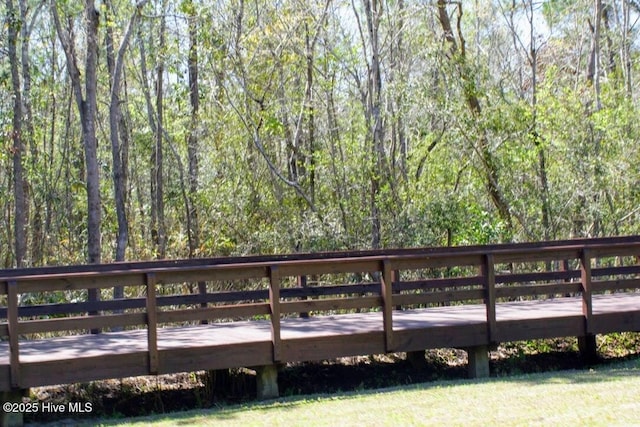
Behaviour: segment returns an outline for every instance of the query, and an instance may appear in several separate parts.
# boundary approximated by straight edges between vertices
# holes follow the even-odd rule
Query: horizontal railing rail
[[[506,250],[511,251],[543,248],[578,247],[599,245],[604,248],[614,245],[635,244],[640,240],[640,236],[620,236],[594,239],[590,238],[550,241],[461,246],[444,248],[438,247],[349,251],[338,251],[315,253],[306,253],[275,255],[264,255],[168,260],[141,261],[62,266],[54,266],[13,269],[0,269],[0,282],[5,281],[12,277],[57,274],[64,274],[88,272],[110,272],[136,270],[147,270],[233,264],[256,263],[264,263],[269,264],[282,261],[328,259],[355,257],[423,255],[431,253],[440,253],[445,252],[455,254],[477,251],[481,252]]]

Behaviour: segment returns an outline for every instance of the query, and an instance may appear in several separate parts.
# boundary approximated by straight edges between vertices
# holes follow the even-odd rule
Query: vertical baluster
[[[87,291],[87,301],[97,305],[100,300],[100,288],[89,288]],[[90,330],[90,334],[99,334],[103,331],[99,328],[94,328]],[[99,314],[98,310],[89,310],[88,315],[91,316],[96,316]]]
[[[392,312],[393,314],[392,287],[393,277],[390,260],[386,259],[382,261],[382,269],[381,292],[383,307],[383,323],[385,338],[385,347],[387,352],[392,352],[394,348],[393,335],[393,323]]]
[[[299,288],[307,288],[308,284],[307,276],[306,275],[302,275],[297,277],[297,284]],[[307,312],[300,312],[299,314],[300,318],[307,318],[309,317],[309,313]],[[304,299],[308,299],[308,296],[305,296]]]
[[[581,251],[580,260],[581,279],[582,291],[582,311],[584,318],[584,335],[578,338],[579,349],[584,359],[589,362],[596,360],[597,356],[597,349],[595,336],[592,332],[592,316],[593,312],[592,289],[591,253],[586,247]]]
[[[156,277],[155,273],[147,273],[145,276],[146,287],[147,291],[146,306],[146,314],[148,338],[149,368],[149,373],[153,375],[158,373],[159,369],[159,362],[157,336],[157,311],[156,288]]]
[[[11,384],[12,388],[19,388],[21,383],[20,372],[19,349],[19,334],[18,311],[18,285],[16,280],[7,281],[7,314],[10,354],[10,362]]]
[[[496,301],[495,278],[495,266],[493,254],[487,253],[484,257],[484,261],[481,268],[482,270],[482,274],[485,287],[485,299],[488,333],[488,339],[490,343],[497,343]]]
[[[277,266],[271,266],[269,269],[269,277],[270,281],[269,292],[269,300],[271,315],[271,333],[273,348],[273,357],[275,363],[281,360],[281,337],[280,312],[281,314],[280,305],[280,282],[281,280]]]
[[[585,248],[582,251],[580,260],[582,295],[582,311],[585,318],[585,334],[591,334],[591,327],[590,323],[593,311],[592,300],[592,288],[591,284],[592,280],[591,273],[591,255],[589,250]]]

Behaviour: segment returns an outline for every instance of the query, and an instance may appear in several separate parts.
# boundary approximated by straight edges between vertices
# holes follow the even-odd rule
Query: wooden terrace
[[[258,374],[258,397],[277,396],[277,366],[282,363],[330,359],[347,356],[402,352],[418,353],[431,348],[454,347],[468,350],[471,376],[488,376],[488,349],[499,342],[570,336],[578,336],[584,353],[595,353],[595,334],[640,330],[640,235],[630,237],[503,245],[228,258],[10,270],[0,270],[0,390],[6,399],[19,399],[20,392],[30,387],[114,378],[252,366]],[[124,286],[126,299],[112,299],[113,286]]]

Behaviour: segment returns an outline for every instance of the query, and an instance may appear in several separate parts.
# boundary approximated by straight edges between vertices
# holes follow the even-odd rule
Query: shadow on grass
[[[495,377],[473,380],[462,379],[430,382],[377,389],[370,389],[333,393],[322,393],[310,395],[297,395],[261,402],[253,402],[237,405],[224,406],[205,411],[192,411],[164,416],[158,416],[141,419],[137,422],[168,420],[174,425],[192,425],[195,417],[202,417],[209,422],[221,422],[234,420],[239,412],[250,411],[279,411],[303,406],[315,401],[332,400],[350,401],[369,396],[384,399],[385,394],[401,392],[424,391],[446,387],[462,387],[501,382],[530,387],[543,387],[549,384],[584,384],[609,382],[640,376],[640,358],[636,357],[622,361],[600,364],[595,369],[563,371],[520,375],[511,377]],[[124,421],[113,420],[103,423],[103,425],[122,425]]]
[[[467,380],[466,353],[459,350],[445,349],[426,352],[425,364],[419,369],[399,355],[354,358],[322,363],[301,363],[288,366],[279,372],[279,387],[282,398],[277,400],[277,407],[302,404],[312,399],[333,398],[348,399],[358,396],[383,393],[396,390],[401,387],[425,389],[450,385],[496,381],[523,382],[532,385],[544,383],[594,383],[625,378],[632,375],[640,375],[640,359],[637,351],[618,357],[609,353],[596,364],[586,365],[572,344],[564,347],[553,342],[554,350],[544,349],[501,348],[498,355],[494,352],[490,363],[491,378],[471,381]],[[120,383],[66,386],[58,392],[57,402],[92,401],[94,409],[91,418],[102,417],[101,424],[118,425],[118,418],[170,413],[172,423],[180,423],[182,419],[195,416],[192,411],[184,415],[175,412],[197,409],[219,408],[212,416],[223,421],[227,411],[265,407],[265,403],[255,401],[255,374],[245,370],[237,370],[226,381],[224,394],[218,393],[200,380],[189,385],[183,378],[173,380],[184,384],[159,383],[143,388],[134,385],[125,387]],[[55,421],[51,419],[38,418],[36,413],[34,418],[25,418],[29,422]],[[634,344],[626,347],[637,349],[640,337],[634,334]],[[75,420],[74,426],[82,420]],[[95,424],[88,420],[87,425]]]

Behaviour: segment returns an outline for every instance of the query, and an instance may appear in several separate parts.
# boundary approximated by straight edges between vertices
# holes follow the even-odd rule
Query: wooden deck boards
[[[20,363],[31,363],[125,354],[147,351],[147,330],[128,331],[104,333],[97,335],[80,335],[38,340],[20,341]],[[162,352],[168,350],[211,347],[224,347],[255,342],[270,342],[271,334],[269,321],[247,321],[245,322],[221,323],[184,327],[158,328],[158,350]],[[367,313],[312,317],[306,319],[296,318],[284,318],[281,323],[281,340],[310,340],[335,336],[348,336],[383,332],[383,320],[381,311]],[[486,324],[485,306],[478,304],[392,312],[394,331],[405,331],[478,325]],[[544,300],[502,303],[497,304],[496,315],[499,328],[513,322],[536,320],[565,319],[582,316],[581,298],[577,297]],[[593,309],[594,317],[610,315],[631,315],[640,316],[640,293],[597,295],[593,297]],[[9,342],[0,342],[0,365],[9,365]]]
[[[143,375],[268,365],[277,362],[308,361],[367,354],[377,354],[393,351],[417,351],[432,348],[452,347],[465,348],[490,344],[485,305],[477,304],[401,311],[393,311],[393,332],[385,334],[382,311],[374,312],[303,318],[283,318],[281,322],[281,342],[279,352],[274,355],[270,321],[250,321],[192,326],[159,328],[157,360],[152,362],[147,347],[147,330],[136,330],[35,340],[20,340],[20,387],[29,387]],[[497,303],[495,342],[568,336],[581,336],[587,334],[587,323],[582,313],[582,298],[576,297],[533,301]],[[640,331],[640,293],[593,296],[593,315],[589,326],[591,333],[604,333],[616,331]],[[0,342],[0,390],[10,390],[9,342]]]

